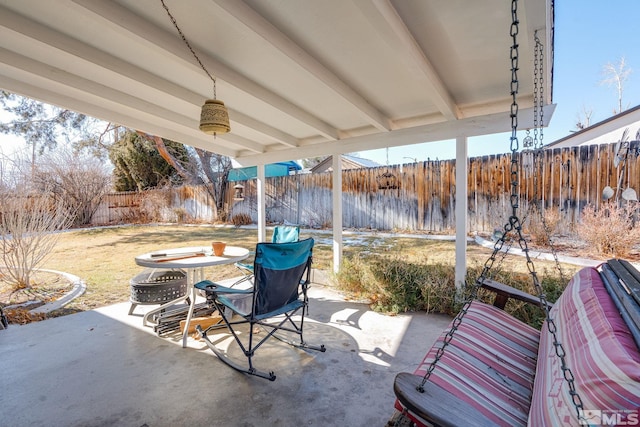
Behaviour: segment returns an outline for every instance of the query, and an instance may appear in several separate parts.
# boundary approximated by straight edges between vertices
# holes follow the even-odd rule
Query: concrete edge
[[[60,298],[54,301],[45,304],[30,311],[36,313],[47,313],[61,308],[80,296],[86,291],[86,284],[77,276],[64,272],[54,270],[42,269],[38,271],[43,271],[62,275],[63,276],[73,283],[72,289]]]
[[[558,255],[557,257],[559,262],[588,267],[595,267],[603,263],[605,261],[594,260],[583,258]],[[537,259],[553,261],[555,260],[553,255],[554,254],[536,251],[529,251],[529,256],[534,259]],[[475,236],[475,242],[484,247],[492,249],[494,248],[494,242],[482,238],[478,236]],[[510,247],[512,248],[504,248],[500,251],[521,256],[525,256],[524,251],[518,248]]]

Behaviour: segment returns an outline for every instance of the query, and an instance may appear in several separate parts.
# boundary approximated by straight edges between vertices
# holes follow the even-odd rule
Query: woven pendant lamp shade
[[[206,68],[202,62],[178,25],[176,20],[170,11],[164,0],[160,0],[168,16],[185,44],[192,54],[195,59],[202,69],[213,83],[213,99],[207,99],[202,107],[199,127],[202,132],[212,135],[229,133],[230,128],[228,112],[223,102],[216,99],[216,79]]]
[[[230,131],[228,112],[223,102],[216,99],[207,99],[202,107],[201,113],[200,124],[199,126],[200,130],[207,134],[223,134]]]

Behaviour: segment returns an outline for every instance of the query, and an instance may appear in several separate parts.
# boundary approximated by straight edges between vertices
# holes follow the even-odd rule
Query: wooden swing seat
[[[394,384],[396,413],[388,425],[447,426],[525,426],[578,425],[577,412],[569,392],[551,334],[545,323],[540,331],[514,318],[502,310],[510,297],[538,305],[538,298],[496,282],[486,281],[484,287],[497,293],[494,306],[477,301],[473,302],[421,392],[417,390],[448,330],[441,335],[414,372],[397,374]],[[585,268],[576,273],[561,296],[551,309],[551,316],[555,321],[558,339],[565,351],[565,360],[573,375],[576,390],[582,401],[586,416],[594,410],[607,417],[622,417],[618,421],[634,421],[640,413],[640,273],[627,261],[611,260],[596,268]]]

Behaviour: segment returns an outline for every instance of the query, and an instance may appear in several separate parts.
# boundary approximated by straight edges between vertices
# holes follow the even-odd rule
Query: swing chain
[[[495,242],[493,251],[491,255],[484,264],[483,270],[477,280],[472,293],[474,299],[477,295],[477,291],[484,283],[489,272],[496,260],[497,253],[501,251],[507,236],[513,229],[516,223],[520,224],[517,215],[517,209],[519,204],[518,189],[518,155],[519,143],[517,135],[518,121],[518,113],[519,107],[517,101],[517,96],[519,89],[518,71],[519,69],[519,46],[517,42],[517,36],[519,32],[519,21],[517,13],[517,0],[512,0],[511,8],[512,16],[512,21],[510,29],[510,34],[512,38],[512,45],[510,49],[511,69],[511,81],[510,90],[512,101],[510,112],[511,124],[510,151],[511,149],[511,166],[510,170],[512,191],[510,197],[512,212],[509,222],[505,224],[504,231],[499,239]]]
[[[478,290],[484,283],[489,272],[496,260],[497,253],[501,251],[507,236],[514,229],[517,233],[517,241],[526,258],[526,263],[541,304],[545,311],[547,327],[553,338],[553,343],[556,354],[560,359],[561,368],[564,378],[568,385],[570,395],[580,421],[584,421],[583,412],[583,403],[575,387],[575,378],[571,370],[566,363],[564,347],[557,337],[557,326],[549,311],[549,306],[543,289],[538,278],[533,261],[530,256],[527,242],[523,235],[521,222],[517,214],[519,203],[519,169],[518,158],[519,143],[517,135],[518,120],[517,116],[518,112],[517,94],[519,89],[518,72],[519,58],[517,38],[519,27],[519,22],[517,14],[517,0],[512,0],[512,21],[510,32],[512,39],[512,45],[510,51],[512,77],[511,82],[511,91],[512,101],[510,114],[512,130],[510,139],[511,157],[511,194],[510,198],[512,213],[504,227],[504,231],[499,239],[495,242],[493,252],[484,265],[482,272],[474,284],[471,294],[466,300],[462,308],[453,320],[452,324],[421,382],[415,389],[423,394],[425,385],[460,325],[470,306],[471,302],[477,298]],[[542,45],[536,35],[536,59],[540,60],[536,65],[534,73],[540,72],[540,76],[534,80],[535,86],[542,85]],[[538,101],[539,105],[535,120],[540,119],[536,127],[542,127],[542,89],[534,91],[534,95]]]
[[[539,38],[536,29],[534,36],[535,43],[534,54],[534,149],[541,149],[543,145],[543,139],[544,113],[543,109],[544,101],[544,95],[543,58],[544,60],[543,46]]]
[[[512,38],[512,45],[510,49],[511,69],[511,81],[510,90],[512,98],[512,101],[510,113],[512,133],[511,140],[511,150],[514,154],[519,148],[519,142],[516,134],[518,126],[518,109],[517,96],[519,88],[518,71],[519,55],[517,37],[519,30],[519,21],[517,15],[517,0],[512,0],[512,6],[511,10],[512,14],[512,21],[510,29],[510,34]]]
[[[518,172],[517,152],[519,148],[517,135],[518,119],[518,109],[517,96],[519,88],[518,72],[519,56],[517,37],[519,30],[519,22],[517,14],[517,0],[513,0],[511,9],[512,19],[510,34],[512,38],[512,45],[510,49],[511,73],[510,91],[512,98],[510,113],[512,131],[510,148],[512,152],[511,168],[512,190],[510,199],[513,213],[509,219],[509,223],[505,224],[504,231],[499,239],[495,242],[493,252],[484,265],[482,272],[472,288],[471,293],[465,301],[463,306],[454,319],[451,327],[445,336],[442,344],[438,349],[434,358],[422,379],[416,390],[422,393],[424,392],[424,386],[430,377],[437,364],[444,354],[446,348],[449,344],[467,312],[473,300],[477,298],[479,288],[483,285],[488,273],[495,262],[497,254],[503,247],[506,237],[513,228],[514,223],[519,223],[516,216],[518,204],[517,188]]]
[[[548,303],[543,289],[537,276],[533,262],[530,257],[526,241],[523,237],[521,227],[519,223],[513,223],[518,233],[520,246],[526,256],[527,266],[532,277],[533,283],[539,298],[541,306],[544,308],[546,317],[547,327],[553,338],[553,344],[556,354],[559,358],[562,372],[569,389],[569,393],[577,413],[578,419],[581,423],[585,421],[582,400],[575,387],[575,378],[573,373],[566,363],[566,353],[562,344],[559,340],[557,334],[557,326],[553,317],[551,317]],[[539,74],[539,78],[534,78],[534,104],[538,104],[539,109],[534,119],[536,127],[534,130],[535,146],[539,152],[542,148],[543,106],[542,89],[537,86],[542,86],[542,74],[543,70],[542,59],[542,44],[536,34],[535,37],[535,59],[534,76]],[[562,280],[564,280],[556,252],[551,241],[549,228],[539,205],[538,207],[544,228],[555,259],[556,264],[560,272]],[[539,127],[540,131],[539,140],[536,131]],[[518,184],[514,181],[512,185]],[[515,220],[519,221],[516,215]]]
[[[544,72],[543,63],[544,54],[543,47],[536,30],[534,34],[535,45],[534,56],[534,142],[534,176],[534,194],[533,198],[535,206],[540,216],[542,225],[547,239],[547,243],[551,249],[561,282],[566,283],[565,277],[559,261],[557,251],[551,237],[551,230],[543,211],[544,208],[541,200],[538,196],[538,179],[542,172],[543,142],[544,110],[543,112],[544,98],[543,73]]]

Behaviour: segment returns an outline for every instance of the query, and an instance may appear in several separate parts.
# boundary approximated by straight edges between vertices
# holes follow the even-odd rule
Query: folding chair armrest
[[[536,296],[532,295],[520,290],[490,279],[485,279],[482,287],[497,294],[496,295],[493,305],[503,310],[509,298],[513,298],[527,303],[540,306],[540,299]],[[553,307],[551,303],[548,303],[549,307]]]
[[[249,274],[253,274],[254,270],[254,268],[252,264],[248,264],[238,262],[234,264],[238,269],[247,271]]]
[[[251,289],[243,289],[233,288],[222,286],[209,280],[204,280],[195,284],[195,288],[202,290],[206,292],[210,292],[230,294],[250,294],[254,291]]]

